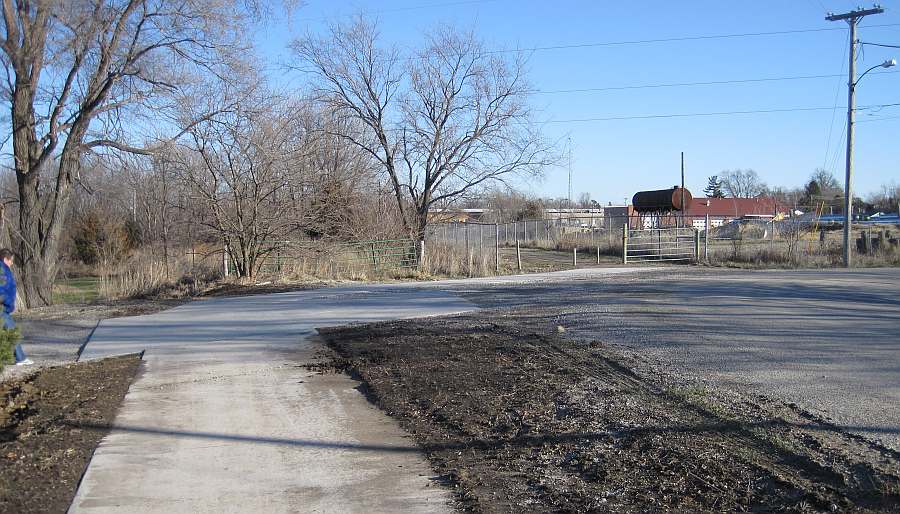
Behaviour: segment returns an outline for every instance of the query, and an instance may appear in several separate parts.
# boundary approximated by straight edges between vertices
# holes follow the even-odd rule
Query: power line
[[[864,42],[860,41],[859,43],[862,45],[866,45],[882,47],[891,48],[900,48],[900,45],[883,44],[879,43],[874,43]]]
[[[823,167],[827,166],[834,125],[835,118],[838,105],[841,81],[839,81],[835,89],[834,102],[834,107],[829,125],[828,136],[826,142],[825,156],[824,158]],[[842,55],[842,61],[840,77],[844,77],[844,67],[845,61],[843,57],[845,57],[850,46],[849,34]]]
[[[534,90],[530,93],[541,94],[556,94],[575,93],[598,92],[622,90],[676,87],[683,87],[750,83],[818,79],[844,77],[846,74],[831,74],[756,78],[724,80],[718,81],[687,82],[675,83],[645,84],[588,88],[567,89],[553,90]],[[896,70],[895,71],[873,72],[872,75],[879,74],[885,74],[900,73],[900,71]]]
[[[855,122],[857,123],[863,123],[874,122],[891,120],[896,119],[900,119],[900,115],[896,116],[894,116],[880,117],[872,119],[859,120]]]
[[[533,52],[542,51],[572,49],[600,47],[677,42],[737,38],[757,37],[783,35],[839,31],[846,30],[838,27],[826,27],[828,28],[805,29],[727,34],[691,36],[681,36],[666,38],[599,42],[581,43],[563,45],[541,46],[502,50],[495,50],[488,53]],[[889,24],[880,24],[866,26],[870,28],[900,26],[899,22]]]
[[[722,116],[756,114],[821,111],[831,110],[835,107],[799,107],[795,108],[769,109],[712,112],[692,113],[677,113],[645,115],[600,117],[585,118],[561,120],[549,120],[543,123],[567,123],[611,121],[654,119],[696,117]],[[892,103],[858,107],[857,110],[880,109],[887,107],[900,106],[900,103]]]

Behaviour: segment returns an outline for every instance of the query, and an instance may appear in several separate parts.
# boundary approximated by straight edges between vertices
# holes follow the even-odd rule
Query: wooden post
[[[577,246],[576,246],[574,247],[573,248],[573,267],[577,267]]]
[[[468,260],[469,250],[469,239],[468,228],[468,224],[464,224],[463,226],[465,227],[464,233],[465,243],[465,252]]]
[[[500,267],[500,254],[499,231],[499,225],[495,224],[495,270],[499,275]]]
[[[600,247],[598,243],[597,248],[597,263],[598,265],[601,264],[601,258]]]
[[[371,245],[371,253],[373,264],[373,270],[377,272],[377,264],[376,247],[374,241]]]
[[[694,258],[695,262],[700,262],[700,233],[698,228],[694,228]]]
[[[622,238],[623,246],[622,263],[627,265],[627,253],[628,231],[628,223],[626,222],[623,226],[623,234]]]
[[[228,253],[228,248],[226,244],[223,248],[223,267],[224,277],[228,278],[229,274]]]
[[[516,249],[517,267],[519,272],[523,271],[522,270],[522,266],[520,250],[519,242],[517,239],[516,244]]]
[[[710,218],[709,214],[706,214],[705,219],[704,247],[704,261],[709,262],[709,256],[708,252],[709,246],[709,236],[711,229]]]
[[[607,214],[606,218],[607,226],[608,246],[612,248],[612,233],[611,229],[612,223],[611,218]]]
[[[418,270],[423,270],[424,268],[426,254],[425,245],[425,240],[424,238],[419,241],[419,252],[417,266]]]

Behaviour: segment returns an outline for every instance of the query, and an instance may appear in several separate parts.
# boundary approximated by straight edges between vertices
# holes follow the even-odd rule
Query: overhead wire
[[[707,81],[651,84],[645,84],[583,88],[551,90],[544,90],[538,89],[529,91],[534,94],[557,94],[576,93],[599,92],[625,90],[640,89],[718,85],[754,83],[799,80],[806,80],[843,77],[846,75],[842,73],[840,74],[830,74],[772,77]],[[873,72],[872,75],[900,73],[900,69],[895,71]]]
[[[900,45],[896,45],[877,43],[873,43],[860,41],[859,43],[864,46],[866,45],[890,48],[900,48]]]
[[[827,166],[830,150],[835,118],[838,106],[841,82],[840,80],[835,88],[834,105],[832,112],[831,120],[829,124],[828,136],[827,136],[825,152],[823,163],[823,167]],[[845,68],[846,60],[850,45],[849,33],[842,53],[841,66],[841,72],[840,76],[843,77]]]
[[[740,33],[674,37],[649,39],[580,43],[560,45],[539,46],[511,49],[494,50],[486,53],[536,52],[543,51],[615,46],[691,41],[770,36],[839,31],[848,30],[843,27],[824,27],[826,28],[803,29]],[[900,23],[881,24],[869,25],[868,28],[900,26]]]
[[[543,123],[547,124],[610,121],[657,119],[675,118],[721,116],[776,113],[795,112],[806,112],[832,110],[834,107],[794,107],[788,108],[724,111],[712,112],[678,113],[638,115],[581,118],[558,120],[548,120]],[[889,103],[858,107],[857,110],[882,109],[888,107],[900,106],[900,103]]]

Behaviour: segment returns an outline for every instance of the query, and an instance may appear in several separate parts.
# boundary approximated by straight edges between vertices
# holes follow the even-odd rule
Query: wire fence
[[[598,264],[601,256],[617,256],[625,260],[624,237],[626,231],[631,237],[634,262],[653,260],[696,260],[713,263],[738,262],[824,265],[837,263],[842,247],[842,223],[813,216],[801,217],[755,217],[733,218],[721,216],[629,215],[608,215],[592,213],[588,216],[513,221],[504,223],[457,222],[431,224],[427,232],[427,240],[466,254],[502,253],[507,247],[526,248],[596,254]],[[861,224],[853,226],[854,251],[859,255],[876,256],[880,253],[897,252],[900,224]],[[672,248],[671,252],[664,251],[667,246]],[[578,261],[573,255],[573,265]]]
[[[268,242],[262,245],[269,249],[261,257],[256,266],[256,273],[266,275],[303,275],[328,277],[370,275],[400,270],[416,269],[418,265],[417,248],[415,241],[408,239],[376,240],[344,242],[310,241],[286,241]],[[226,276],[234,273],[233,257],[224,257],[220,252]]]

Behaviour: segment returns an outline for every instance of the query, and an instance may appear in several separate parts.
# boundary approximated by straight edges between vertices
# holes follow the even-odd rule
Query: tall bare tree
[[[764,194],[767,190],[766,184],[761,179],[756,171],[751,169],[736,169],[721,172],[718,176],[720,177],[722,189],[731,197],[742,198],[753,198]]]
[[[300,62],[298,69],[311,72],[317,79],[317,97],[339,115],[353,120],[366,129],[360,133],[337,134],[370,154],[387,177],[410,236],[423,240],[430,208],[435,204],[445,205],[477,189],[513,176],[538,174],[553,161],[550,148],[530,121],[531,112],[527,102],[529,88],[524,75],[524,63],[520,56],[509,59],[503,53],[491,52],[470,34],[462,34],[448,28],[441,28],[428,36],[426,45],[414,55],[402,56],[398,49],[380,45],[378,27],[359,18],[353,24],[333,26],[327,38],[310,35],[294,42],[293,49]]]
[[[297,106],[269,98],[244,104],[231,112],[197,124],[190,129],[190,142],[180,146],[170,154],[171,162],[176,168],[194,196],[192,205],[203,209],[193,214],[227,247],[231,262],[239,277],[252,277],[265,256],[279,247],[280,242],[303,225],[297,217],[303,211],[298,208],[295,185],[299,182],[291,165],[302,150],[303,133],[296,121]]]
[[[18,0],[3,0],[0,39],[0,59],[6,72],[4,99],[8,101],[14,165],[18,185],[19,215],[17,237],[23,275],[21,284],[27,306],[45,305],[51,303],[51,284],[57,272],[60,243],[73,186],[78,179],[83,155],[89,151],[120,150],[145,153],[144,143],[167,131],[177,121],[163,118],[200,74],[226,75],[221,69],[235,60],[223,54],[241,47],[241,32],[235,29],[250,12],[237,0]]]

